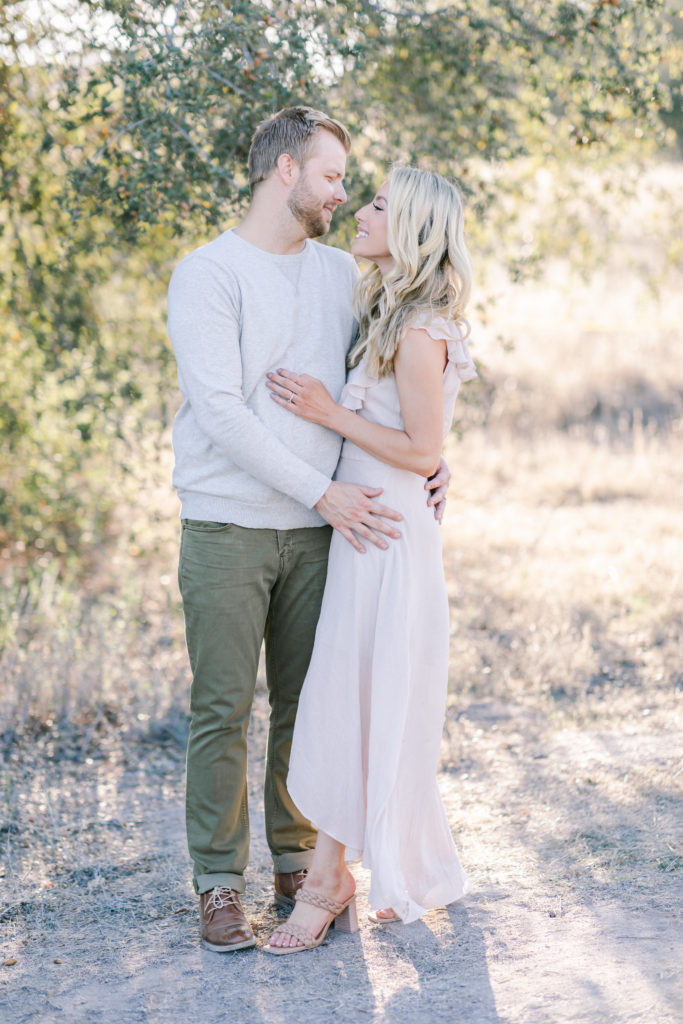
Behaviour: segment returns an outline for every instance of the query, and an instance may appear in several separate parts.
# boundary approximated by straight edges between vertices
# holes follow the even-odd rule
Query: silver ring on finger
[[[293,403],[294,397],[294,392],[290,392],[290,395],[288,401],[289,403]]]

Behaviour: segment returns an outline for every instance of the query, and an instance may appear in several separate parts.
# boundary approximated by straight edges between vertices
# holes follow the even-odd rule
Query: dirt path
[[[665,703],[629,730],[597,719],[593,727],[580,729],[546,719],[539,711],[499,701],[479,701],[451,713],[445,734],[441,783],[449,817],[473,883],[473,893],[458,905],[428,914],[420,923],[377,930],[365,921],[356,936],[335,935],[317,952],[278,960],[254,950],[223,957],[200,950],[183,833],[183,753],[178,745],[121,747],[111,729],[88,764],[80,747],[42,745],[13,753],[4,765],[9,818],[4,836],[9,900],[2,919],[2,959],[17,962],[0,969],[0,1013],[5,1024],[127,1022],[280,1024],[335,1021],[419,1024],[426,1019],[474,1024],[561,1024],[565,1022],[679,1024],[682,1014],[683,884],[680,855],[680,796],[680,710]],[[260,690],[252,730],[253,865],[247,902],[260,942],[276,922],[257,783],[262,774],[265,696]],[[366,907],[367,873],[357,869],[361,911]]]

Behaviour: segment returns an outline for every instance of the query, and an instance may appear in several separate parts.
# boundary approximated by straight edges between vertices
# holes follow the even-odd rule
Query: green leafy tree
[[[3,270],[0,286],[0,538],[14,549],[82,556],[105,536],[111,512],[128,486],[140,429],[154,430],[163,413],[159,386],[168,358],[158,297],[160,269],[170,255],[151,230],[145,246],[131,249],[114,237],[107,217],[92,203],[86,216],[75,218],[64,196],[74,151],[92,138],[101,138],[105,130],[84,100],[65,117],[60,106],[64,94],[66,69],[40,59],[44,33],[17,17],[10,22],[8,7],[3,9],[1,82],[5,101],[0,106],[0,258]],[[116,302],[116,288],[127,298]]]
[[[179,232],[188,220],[218,223],[245,200],[244,168],[250,136],[258,121],[289,102],[323,104],[345,120],[356,136],[364,168],[381,168],[394,158],[425,161],[457,175],[471,189],[481,161],[503,161],[541,149],[549,155],[575,147],[615,149],[637,122],[648,133],[658,133],[658,114],[668,100],[660,82],[661,44],[666,26],[662,0],[599,0],[595,2],[488,0],[456,0],[438,5],[405,0],[351,3],[324,0],[218,3],[208,0],[171,6],[125,0],[90,0],[92,15],[112,18],[112,27],[100,45],[101,61],[83,78],[74,77],[65,105],[85,92],[97,98],[98,114],[109,126],[108,138],[94,152],[84,145],[72,178],[79,198],[97,197],[119,229],[134,235],[141,224],[170,218]]]
[[[579,170],[625,148],[651,153],[676,115],[680,72],[672,45],[674,9],[660,0],[456,0],[438,3],[325,0],[177,1],[174,5],[140,0],[64,0],[52,9],[25,2],[5,3],[0,10],[0,257],[5,270],[0,285],[0,431],[0,535],[29,549],[81,554],[107,534],[113,508],[145,471],[167,419],[165,401],[174,384],[162,319],[165,282],[178,253],[235,216],[248,199],[244,171],[250,136],[259,121],[284,105],[303,102],[327,108],[347,123],[355,137],[349,189],[361,201],[370,182],[395,158],[429,164],[458,177],[473,199],[470,232],[478,252],[502,246],[514,271],[534,263],[541,252],[521,246],[513,217],[535,168],[571,165]],[[537,236],[557,245],[562,232],[555,228]],[[343,217],[335,239],[345,237]]]

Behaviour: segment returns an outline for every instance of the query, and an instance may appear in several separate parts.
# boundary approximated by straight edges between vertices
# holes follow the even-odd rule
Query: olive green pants
[[[194,885],[198,894],[222,884],[242,893],[249,854],[249,822],[247,800],[247,733],[262,641],[266,648],[266,671],[270,710],[264,801],[267,839],[277,872],[290,872],[308,866],[316,837],[312,824],[299,813],[285,788],[297,702],[310,659],[325,582],[331,530],[328,526],[288,530],[248,529],[229,524],[184,519],[182,523],[179,580],[185,618],[187,645],[193,677],[190,703],[191,719],[187,760],[186,818],[189,851],[194,863]]]

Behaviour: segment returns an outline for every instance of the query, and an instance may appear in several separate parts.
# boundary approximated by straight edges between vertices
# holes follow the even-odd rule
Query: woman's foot
[[[345,866],[334,878],[318,878],[311,872],[306,879],[303,888],[309,894],[329,898],[339,904],[346,904],[355,894],[355,878]],[[316,939],[334,915],[329,911],[298,899],[294,909],[286,924],[302,929]],[[268,946],[278,948],[290,948],[305,945],[295,935],[287,934],[276,929],[269,941]]]
[[[385,908],[370,913],[368,917],[371,922],[377,924],[385,924],[389,923],[400,922],[401,918],[396,914],[393,908]]]

